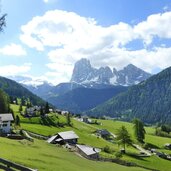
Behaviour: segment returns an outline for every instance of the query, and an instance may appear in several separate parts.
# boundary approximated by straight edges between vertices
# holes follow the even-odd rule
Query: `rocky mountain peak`
[[[122,85],[127,86],[136,84],[144,80],[145,80],[151,76],[152,75],[148,73],[137,67],[132,64],[130,64],[125,67],[121,70],[117,71],[114,67],[113,70],[113,72],[110,67],[106,66],[107,67],[101,67],[98,69],[92,67],[90,61],[86,59],[82,59],[78,61],[75,64],[71,80],[71,82],[75,82],[81,84],[95,84],[93,83],[100,84],[118,85]]]

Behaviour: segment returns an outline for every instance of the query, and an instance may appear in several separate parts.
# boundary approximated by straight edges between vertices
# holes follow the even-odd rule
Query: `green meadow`
[[[126,170],[135,171],[142,171],[145,169],[138,168],[128,167],[130,168],[113,163],[105,162],[97,162],[85,159],[77,155],[73,152],[70,152],[63,148],[52,145],[40,140],[35,140],[34,143],[29,142],[26,140],[19,141],[15,140],[11,140],[6,138],[0,138],[1,157],[21,164],[32,168],[37,169],[40,171],[53,171],[57,170],[62,171],[81,171],[79,170],[86,171],[102,171],[106,170],[111,171],[115,170],[120,171],[128,171]]]
[[[3,141],[9,141],[3,144],[9,145],[16,144],[14,149],[16,152],[13,152],[13,157],[10,156],[9,153],[4,153],[6,154],[4,157],[12,160],[15,159],[15,161],[19,163],[24,164],[33,168],[37,168],[40,170],[47,170],[48,167],[52,169],[57,168],[63,170],[71,170],[71,169],[75,170],[84,169],[87,171],[92,170],[106,170],[104,169],[113,170],[134,170],[134,168],[125,167],[112,163],[96,162],[85,159],[78,156],[74,153],[61,148],[54,145],[47,144],[45,141],[35,140],[34,144],[21,143],[21,142],[3,139]],[[100,125],[92,124],[88,124],[78,121],[72,117],[73,126],[71,127],[67,126],[59,127],[43,125],[39,117],[34,118],[30,119],[24,118],[19,115],[21,120],[21,128],[26,130],[47,136],[50,136],[62,131],[73,130],[78,134],[79,138],[78,143],[90,145],[96,147],[103,148],[107,145],[111,148],[113,152],[109,154],[102,151],[100,156],[114,158],[116,153],[121,149],[115,141],[112,143],[105,140],[97,137],[93,132],[97,129],[106,129],[115,134],[116,134],[118,128],[124,125],[127,129],[133,139],[134,143],[137,143],[134,135],[133,124],[131,123],[112,120],[96,120],[101,123]],[[131,146],[126,147],[126,154],[120,159],[135,163],[141,166],[149,168],[154,170],[169,171],[171,170],[171,161],[166,160],[158,157],[154,155],[150,157],[139,157],[139,151]],[[164,143],[171,143],[171,139],[169,138],[159,137],[154,135],[155,131],[155,127],[145,127],[146,131],[146,135],[145,142],[155,145],[159,151],[171,154],[171,151],[164,149]],[[55,118],[59,122],[66,122],[65,116],[50,114],[48,120],[55,122]],[[29,154],[25,159],[22,155],[21,159],[17,152],[20,148],[28,151],[30,152],[23,152]],[[18,109],[16,105],[12,105],[14,111],[16,115]],[[48,155],[42,155],[44,151]],[[138,168],[135,168],[137,171],[142,169]],[[5,149],[9,149],[6,146]],[[36,160],[33,159],[36,157]],[[72,163],[70,164],[70,160]],[[75,164],[73,163],[75,160]],[[15,149],[19,148],[18,150]]]

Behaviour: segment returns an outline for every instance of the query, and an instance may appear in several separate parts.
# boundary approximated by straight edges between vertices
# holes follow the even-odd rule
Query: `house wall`
[[[11,121],[6,121],[8,122],[2,122],[0,126],[0,130],[1,129],[3,133],[10,133],[11,131]]]
[[[70,139],[68,140],[64,140],[65,143],[74,144],[75,144],[77,143],[77,139]]]

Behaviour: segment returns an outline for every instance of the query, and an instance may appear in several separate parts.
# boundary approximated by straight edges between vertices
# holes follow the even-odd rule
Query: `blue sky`
[[[69,81],[71,76],[74,64],[78,59],[85,58],[89,59],[94,67],[109,66],[118,70],[131,63],[151,73],[155,73],[171,65],[171,4],[170,0],[93,0],[11,0],[1,0],[1,14],[5,13],[9,14],[6,19],[7,26],[0,35],[0,76],[18,75],[29,76],[35,80],[40,79],[56,84]]]

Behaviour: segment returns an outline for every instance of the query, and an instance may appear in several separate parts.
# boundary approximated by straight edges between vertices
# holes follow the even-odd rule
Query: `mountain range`
[[[136,117],[136,118],[140,118],[142,120],[147,123],[154,123],[158,122],[165,123],[171,123],[171,67],[170,67],[144,81],[137,85],[136,85],[129,87],[127,91],[116,96],[104,103],[104,104],[100,105],[89,111],[86,113],[95,116],[100,116],[107,115],[113,117],[119,117],[125,120],[131,120]]]
[[[142,70],[131,64],[130,64],[119,71],[115,69],[112,70],[108,67],[102,67],[98,69],[91,66],[90,61],[86,59],[81,59],[75,63],[72,76],[70,82],[66,83],[61,83],[58,85],[54,86],[42,80],[35,80],[31,78],[27,77],[15,76],[9,78],[16,80],[30,91],[40,97],[49,102],[55,106],[60,109],[67,110],[76,113],[81,113],[91,109],[99,105],[120,93],[126,91],[128,86],[136,84],[146,79],[152,75]]]
[[[117,71],[114,67],[113,70],[113,72],[108,66],[104,67],[100,67],[99,69],[92,67],[90,62],[88,59],[84,59],[84,58],[76,62],[74,67],[72,76],[71,81],[72,82],[78,83],[86,86],[89,85],[93,86],[95,84],[115,85],[117,85],[128,86],[137,84],[144,80],[145,80],[151,76],[152,75],[148,73],[139,68],[138,68],[132,64],[130,64],[122,69],[122,70]]]

